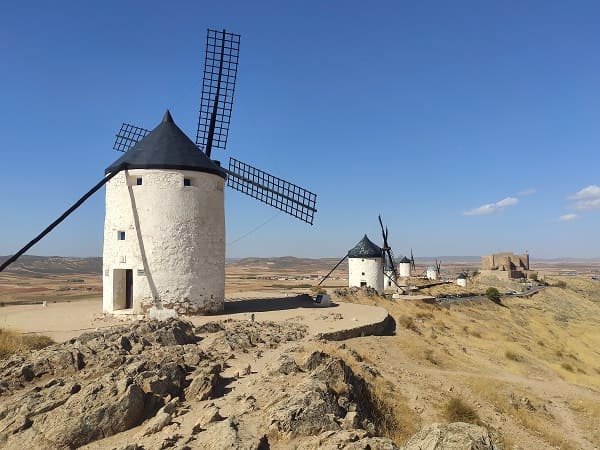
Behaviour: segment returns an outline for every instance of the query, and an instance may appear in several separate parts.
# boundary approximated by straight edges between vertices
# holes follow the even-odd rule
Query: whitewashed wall
[[[362,281],[366,282],[369,287],[376,289],[379,293],[383,293],[384,287],[382,258],[378,257],[374,258],[349,258],[349,287],[360,287]]]
[[[429,268],[427,268],[427,270],[426,275],[428,279],[433,280],[437,280],[437,272],[435,268],[431,267]]]
[[[390,270],[386,270],[388,271],[384,271],[383,281],[384,283],[384,289],[397,289],[397,281],[394,277],[394,272]]]
[[[224,299],[225,227],[224,204],[224,179],[214,174],[192,171],[135,169],[118,173],[106,186],[106,209],[104,233],[103,272],[103,310],[110,313],[114,310],[113,291],[113,269],[133,269],[133,308],[135,312],[145,313],[156,303],[167,309],[175,309],[178,313],[201,314],[222,311]],[[118,240],[118,231],[126,231],[126,240]],[[184,177],[191,180],[191,186],[184,186]],[[142,177],[142,186],[135,185],[138,177]]]
[[[399,276],[402,277],[410,277],[410,263],[400,263],[399,266]]]

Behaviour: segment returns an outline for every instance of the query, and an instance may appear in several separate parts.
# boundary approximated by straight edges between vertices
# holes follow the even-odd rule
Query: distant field
[[[102,258],[78,258],[23,256],[0,275],[0,304],[85,300],[96,299],[102,295]],[[275,258],[246,258],[226,261],[226,296],[251,291],[276,291],[305,292],[317,284],[339,260],[335,258],[314,259],[289,257]],[[600,261],[563,260],[541,261],[534,260],[531,267],[544,275],[572,274],[587,277],[600,274]],[[471,272],[479,268],[479,262],[476,257],[447,257],[455,260],[442,260],[442,275],[451,279],[461,272]],[[347,287],[348,265],[345,260],[322,286],[329,288]],[[415,274],[419,275],[424,274],[428,265],[432,264],[435,258],[417,258]],[[437,288],[427,292],[435,295],[440,291],[450,288]],[[0,261],[7,259],[0,256]]]

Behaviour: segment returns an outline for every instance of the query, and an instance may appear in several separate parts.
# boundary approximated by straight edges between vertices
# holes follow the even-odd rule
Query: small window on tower
[[[136,182],[137,185],[142,185],[143,183],[142,177],[137,177]]]
[[[125,240],[125,231],[118,231],[118,240]]]
[[[184,178],[184,186],[191,186],[191,179],[189,178]]]
[[[365,274],[365,272],[362,272],[362,276],[366,275]]]

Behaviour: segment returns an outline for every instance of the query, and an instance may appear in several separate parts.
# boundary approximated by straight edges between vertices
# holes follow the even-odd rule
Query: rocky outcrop
[[[356,355],[352,368],[340,357],[315,350],[302,359],[297,356],[307,342],[277,350],[277,356],[266,367],[258,362],[266,353],[284,343],[305,340],[307,327],[293,323],[225,321],[206,324],[196,329],[188,322],[172,319],[162,322],[144,320],[120,327],[85,334],[68,342],[0,361],[0,449],[70,449],[84,446],[95,449],[113,448],[126,450],[180,448],[265,450],[274,446],[300,449],[397,450],[396,443],[381,435],[385,418],[363,376],[376,377],[379,373]],[[420,432],[406,444],[405,450],[448,448],[498,449],[486,429],[466,424],[433,425]],[[102,439],[111,437],[111,444],[107,447]]]
[[[0,447],[19,448],[26,446],[51,449],[74,448],[129,429],[149,420],[141,435],[146,436],[159,432],[171,423],[179,403],[174,400],[204,401],[217,396],[226,359],[232,357],[234,351],[246,352],[250,349],[273,348],[286,341],[302,339],[307,331],[302,325],[265,322],[255,324],[234,322],[206,325],[202,331],[208,334],[208,346],[203,343],[191,324],[181,320],[173,319],[165,321],[139,321],[126,326],[83,334],[78,338],[37,351],[15,356],[0,362]]]
[[[137,322],[131,326],[85,334],[64,344],[57,345],[26,355],[15,356],[0,363],[0,375],[4,400],[0,412],[0,442],[11,444],[13,436],[22,442],[30,442],[36,448],[72,448],[132,428],[152,416],[173,397],[184,396],[188,383],[187,376],[194,371],[185,362],[208,358],[195,345],[198,340],[190,324],[182,321],[160,322]]]
[[[447,424],[433,424],[426,427],[412,437],[401,450],[436,450],[440,449],[455,450],[499,450],[504,447],[494,443],[494,439],[488,430],[480,426],[459,422]]]
[[[399,448],[389,438],[375,437],[369,436],[367,432],[363,430],[347,430],[336,432],[324,432],[317,436],[308,438],[297,447],[296,450],[312,450],[316,449],[325,450],[398,450]]]
[[[341,358],[331,356],[321,352],[315,352],[308,356],[302,365],[302,369],[307,372],[307,377],[269,409],[270,430],[286,435],[314,435],[327,431],[360,428],[375,432],[374,422],[380,420],[373,405],[370,393],[364,380],[354,374]],[[291,363],[282,357],[280,372],[286,373]]]

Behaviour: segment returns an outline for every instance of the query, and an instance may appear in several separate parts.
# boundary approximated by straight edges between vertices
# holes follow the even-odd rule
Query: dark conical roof
[[[161,123],[105,170],[105,174],[127,169],[169,169],[197,171],[211,173],[226,178],[226,172],[219,166],[210,160],[183,132],[174,122],[169,111],[167,110]]]
[[[411,263],[411,259],[410,261],[405,255],[400,261],[400,263]]]
[[[371,241],[369,239],[366,234],[365,234],[355,247],[348,251],[348,258],[365,258],[382,257],[382,249]]]

